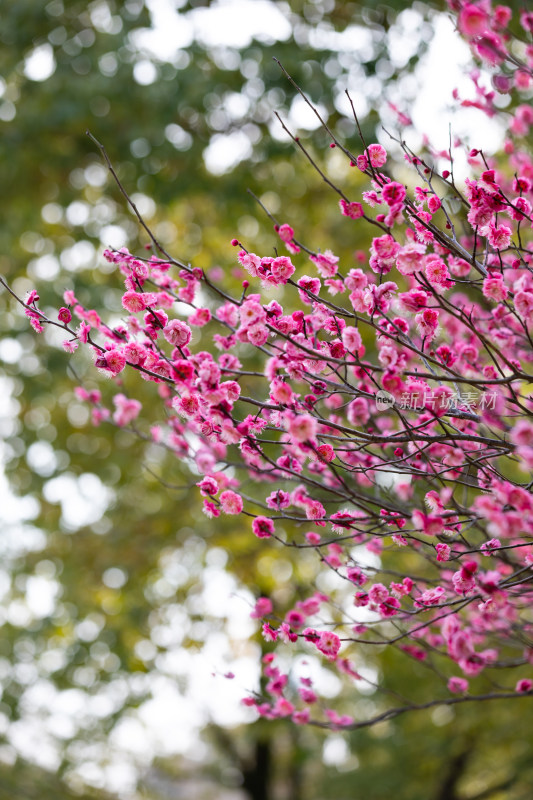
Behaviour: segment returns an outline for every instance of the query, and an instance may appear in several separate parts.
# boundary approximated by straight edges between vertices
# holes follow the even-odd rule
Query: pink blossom
[[[418,607],[423,607],[437,605],[441,604],[445,598],[445,591],[443,587],[437,586],[423,592],[415,601],[414,605]]]
[[[531,77],[528,72],[519,69],[514,72],[514,86],[519,90],[526,90],[530,88],[531,82]]]
[[[451,273],[458,277],[465,277],[469,272],[472,266],[465,260],[460,258],[449,256],[448,259],[448,263]]]
[[[412,242],[399,249],[396,260],[396,266],[399,272],[403,275],[409,275],[415,272],[420,271],[424,268],[425,261],[424,256],[426,246],[420,243]]]
[[[449,678],[447,686],[450,692],[457,694],[462,694],[468,691],[469,684],[467,680],[460,677],[453,676]]]
[[[380,583],[375,583],[377,584],[373,584],[368,593],[370,601],[377,604],[385,602],[389,595],[389,591],[385,585]]]
[[[244,302],[239,309],[239,316],[241,325],[245,328],[266,322],[266,312],[260,302],[259,302],[250,298]]]
[[[116,375],[124,369],[126,365],[126,356],[123,349],[113,348],[105,353],[103,357],[104,364],[104,368],[107,369]]]
[[[299,414],[298,415],[294,415],[288,419],[286,426],[291,437],[297,442],[301,443],[315,439],[317,428],[317,422],[310,414]]]
[[[506,28],[512,17],[512,12],[510,8],[506,6],[496,5],[492,10],[491,24],[498,28]]]
[[[269,623],[264,623],[262,627],[262,634],[267,642],[273,642],[277,640],[278,636],[277,631],[271,627]]]
[[[247,253],[244,251],[240,251],[238,255],[238,259],[241,264],[249,273],[253,277],[257,277],[261,275],[261,259],[255,254],[251,253]]]
[[[295,711],[293,704],[283,697],[279,697],[277,700],[273,710],[274,710],[276,716],[281,717],[286,717],[292,715]]]
[[[360,426],[366,424],[370,418],[370,414],[368,400],[362,397],[358,397],[352,401],[348,407],[347,414],[348,421],[355,426]]]
[[[513,201],[513,207],[510,211],[512,218],[518,221],[524,221],[524,218],[530,218],[532,210],[532,205],[525,197],[519,197]]]
[[[92,408],[91,419],[92,423],[95,427],[101,424],[101,423],[109,418],[110,414],[109,410],[105,408]]]
[[[289,405],[294,402],[294,394],[289,383],[275,377],[270,386],[270,397],[274,402]]]
[[[416,312],[427,306],[430,295],[422,289],[413,289],[408,292],[402,293],[399,296],[400,305],[406,310],[412,312]]]
[[[291,504],[290,495],[286,492],[280,489],[273,492],[266,498],[266,503],[267,507],[274,509],[282,509],[287,507]]]
[[[513,443],[522,446],[533,446],[533,424],[525,419],[520,419],[511,431],[510,438]],[[515,297],[515,304],[516,302],[516,295]]]
[[[278,229],[278,234],[282,241],[286,243],[291,241],[294,236],[294,231],[291,226],[284,222]]]
[[[343,330],[341,335],[342,341],[347,350],[354,353],[359,353],[362,346],[362,340],[360,332],[357,328],[350,326],[346,326]]]
[[[365,152],[367,153],[369,158],[370,162],[374,168],[381,168],[386,163],[387,157],[387,153],[385,149],[382,145],[373,143],[369,145]]]
[[[193,417],[199,412],[200,406],[200,402],[198,396],[189,392],[185,392],[179,397],[173,398],[172,404],[176,411],[181,415],[189,418]]]
[[[203,513],[209,518],[215,518],[220,516],[220,511],[218,507],[212,502],[207,499],[203,501]]]
[[[285,285],[295,271],[295,269],[289,257],[284,256],[280,256],[272,260],[271,269],[271,273],[269,277],[269,281],[277,285]]]
[[[303,702],[310,704],[314,703],[319,699],[315,692],[308,688],[300,687],[298,691],[301,698]]]
[[[259,538],[270,538],[274,532],[274,524],[272,520],[264,516],[257,516],[252,522],[252,530],[255,535]]]
[[[438,311],[434,309],[425,309],[422,313],[416,314],[415,319],[419,332],[423,338],[430,340],[434,338],[436,334],[438,326]]]
[[[380,260],[387,261],[395,259],[400,250],[400,245],[394,240],[393,236],[387,234],[383,236],[374,238],[372,242],[372,249],[375,254]]]
[[[127,360],[130,364],[141,365],[146,361],[147,352],[143,345],[136,342],[129,342],[125,345],[124,350]]]
[[[303,626],[305,621],[305,617],[298,610],[292,609],[287,613],[285,623],[295,630],[299,630]]]
[[[439,543],[434,547],[436,547],[437,557],[437,561],[444,562],[448,561],[450,557],[451,549],[449,545],[443,543]]]
[[[70,323],[72,319],[72,315],[69,309],[65,307],[61,307],[58,313],[58,317],[59,321],[65,324]]]
[[[326,631],[321,633],[320,633],[316,646],[320,651],[330,659],[335,659],[340,649],[341,643],[340,638],[334,633],[330,631]]]
[[[495,33],[490,31],[485,31],[484,33],[473,40],[473,45],[475,50],[481,59],[487,62],[490,66],[494,66],[503,62],[506,57],[506,51],[504,43],[501,37]],[[488,105],[489,111],[493,111],[490,105]]]
[[[472,3],[467,3],[462,6],[458,20],[458,26],[460,31],[467,36],[477,36],[483,33],[487,30],[489,23],[489,19],[486,11],[482,8]]]
[[[296,724],[307,724],[310,718],[310,714],[309,709],[304,709],[299,711],[295,711],[292,715],[291,720]]]
[[[324,507],[320,502],[315,500],[316,501],[309,501],[305,507],[307,519],[314,520],[321,520],[326,514]],[[325,525],[325,521],[324,523],[319,523]]]
[[[339,728],[346,727],[352,725],[354,721],[353,717],[346,715],[340,715],[332,709],[325,709],[324,713],[330,721],[334,729]]]
[[[97,404],[101,402],[101,392],[98,390],[94,390],[89,392],[82,387],[80,385],[79,387],[75,387],[74,392],[75,395],[79,400],[86,401]]]
[[[366,607],[369,603],[369,597],[368,592],[362,591],[360,592],[356,592],[354,596],[354,605],[357,607]]]
[[[357,202],[349,202],[343,199],[338,202],[343,215],[355,220],[363,216],[364,212],[361,203]]]
[[[376,191],[366,191],[368,192],[363,192],[362,196],[365,202],[372,208],[382,204],[382,200],[379,196]]]
[[[180,320],[174,319],[169,322],[163,329],[163,334],[166,340],[175,347],[181,348],[187,345],[191,339],[192,333],[188,325],[184,322]]]
[[[398,359],[398,354],[397,350],[393,347],[389,345],[384,345],[379,349],[378,359],[381,365],[385,367],[393,367]]]
[[[259,324],[247,328],[246,333],[246,337],[248,341],[255,346],[259,347],[263,345],[267,342],[269,334],[268,328],[264,325]]]
[[[451,278],[446,265],[442,260],[434,256],[427,258],[426,262],[425,271],[426,276],[430,284],[438,291],[447,289],[454,285],[454,281]]]
[[[156,339],[160,329],[166,327],[168,322],[168,315],[162,309],[151,309],[146,312],[143,318],[146,326],[151,329],[154,334],[152,338]]]
[[[201,496],[208,497],[213,496],[217,494],[219,490],[218,484],[216,480],[211,476],[205,476],[201,481],[196,484],[200,489]]]
[[[37,333],[42,333],[44,329],[41,323],[41,317],[35,312],[29,309],[25,309],[25,314],[28,318],[31,326],[35,331]]]
[[[250,614],[251,619],[260,619],[272,613],[273,609],[272,603],[270,599],[266,597],[259,597],[256,602],[254,608]]]
[[[325,278],[331,278],[338,272],[338,264],[339,258],[333,254],[330,250],[327,250],[323,253],[318,253],[315,255],[309,255],[310,259],[314,262],[321,276]]]
[[[127,291],[122,298],[122,306],[131,313],[137,313],[145,310],[147,306],[145,298],[145,295],[135,291]]]
[[[270,673],[272,679],[267,684],[265,688],[268,693],[277,696],[281,696],[283,691],[287,684],[288,680],[288,675],[284,674],[281,674],[277,668],[266,668],[265,673]]]
[[[379,604],[379,613],[384,617],[390,617],[395,616],[398,612],[401,606],[400,601],[395,597],[389,594],[383,602]]]
[[[397,182],[390,182],[383,187],[382,192],[382,196],[388,206],[392,206],[398,203],[403,203],[406,196],[406,191],[405,186]]]
[[[481,549],[486,556],[492,556],[493,552],[501,547],[501,542],[498,538],[493,538],[486,542],[481,545]]]
[[[499,250],[503,250],[510,246],[512,231],[507,225],[501,225],[497,227],[491,222],[489,226],[488,240],[492,247]]]
[[[533,12],[525,10],[520,11],[520,22],[524,30],[530,32],[528,33],[533,33]]]
[[[313,298],[309,297],[308,292],[314,295],[318,295],[320,293],[321,285],[320,279],[315,277],[306,276],[301,277],[297,282],[299,289],[299,296],[302,302],[310,305],[314,302]]]
[[[347,576],[350,581],[357,585],[362,586],[367,580],[367,576],[363,573],[361,569],[357,567],[349,567],[347,570]]]
[[[464,563],[460,570],[456,572],[452,575],[452,581],[455,591],[459,594],[467,594],[474,590],[476,584],[474,576],[477,570],[477,562],[469,561]]]
[[[297,606],[301,611],[304,616],[311,616],[319,612],[323,596],[318,596],[320,595],[316,594],[303,601],[298,601]]]
[[[220,495],[220,501],[222,509],[224,513],[233,515],[240,514],[243,508],[243,502],[240,496],[231,490],[227,490]]]
[[[188,324],[198,327],[202,327],[206,325],[211,319],[211,313],[209,309],[205,308],[197,308],[188,318]]]
[[[235,381],[231,380],[232,381],[224,381],[219,385],[219,389],[223,394],[228,402],[232,404],[236,402],[240,396],[241,388],[239,384]]]
[[[153,299],[153,303],[151,302],[149,303],[150,305],[155,304],[159,305],[162,308],[172,308],[175,301],[174,297],[166,292],[161,292],[155,293],[155,297]]]
[[[444,522],[441,516],[435,515],[427,515],[415,508],[412,513],[412,518],[413,524],[418,530],[422,531],[425,535],[432,536],[440,535],[444,529]]]
[[[345,285],[342,279],[325,279],[324,283],[328,288],[328,294],[335,295],[344,292],[345,288]]]
[[[353,269],[349,271],[349,272],[345,280],[345,285],[348,290],[364,289],[368,284],[368,278],[365,274],[362,269]]]
[[[514,297],[515,308],[517,312],[525,321],[530,322],[533,318],[533,292],[529,291],[517,291]]]
[[[224,322],[231,326],[236,326],[238,322],[239,308],[233,303],[227,302],[216,309],[216,318]]]
[[[317,447],[316,452],[319,460],[325,463],[331,462],[335,457],[335,453],[334,449],[331,445],[327,444],[322,444]]]
[[[428,206],[429,210],[432,214],[436,212],[441,206],[441,202],[439,198],[435,195],[433,195],[429,198],[428,202]]]
[[[482,591],[490,595],[497,591],[502,576],[501,576],[499,572],[495,570],[480,573],[478,577],[478,584]]]
[[[135,399],[129,399],[124,394],[120,393],[114,396],[113,401],[116,407],[116,410],[113,415],[113,419],[116,424],[120,426],[125,426],[137,418],[142,408],[141,402]]]
[[[502,302],[508,297],[508,290],[503,281],[503,276],[497,276],[495,277],[488,277],[484,279],[482,288],[483,294],[486,298],[498,302]]]

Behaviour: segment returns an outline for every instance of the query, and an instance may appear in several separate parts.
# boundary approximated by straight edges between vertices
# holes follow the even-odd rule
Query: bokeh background
[[[304,800],[395,797],[399,800],[529,799],[533,782],[531,744],[515,724],[519,707],[439,708],[349,734],[301,729],[284,722],[256,722],[238,701],[256,685],[263,644],[249,615],[255,595],[269,595],[281,605],[293,603],[317,580],[314,560],[258,545],[239,521],[203,519],[191,477],[176,457],[111,426],[92,427],[87,408],[73,398],[74,385],[97,386],[84,355],[66,356],[52,332],[36,337],[8,295],[0,296],[0,427],[2,442],[0,566],[0,799],[19,800],[74,798]],[[0,233],[0,269],[20,296],[36,286],[44,309],[57,309],[64,289],[73,289],[82,302],[121,317],[121,282],[100,256],[105,246],[141,248],[147,243],[85,130],[104,144],[124,185],[167,250],[236,288],[242,278],[229,240],[238,236],[254,251],[268,255],[280,240],[247,188],[314,249],[331,247],[349,270],[368,243],[366,231],[344,224],[332,193],[291,144],[273,114],[277,110],[332,177],[354,194],[362,177],[341,160],[273,58],[277,58],[354,151],[360,147],[343,90],[350,88],[367,139],[389,142],[379,123],[397,129],[396,108],[414,118],[410,142],[417,147],[424,132],[448,142],[448,97],[469,58],[441,4],[321,0],[204,0],[92,0],[5,0],[0,5],[0,183],[4,200]],[[434,692],[431,672],[403,655],[383,652],[361,667],[376,681],[394,669],[396,681],[425,700]],[[464,115],[455,124],[497,146],[500,131]],[[315,666],[324,695],[342,700],[342,686],[327,668]],[[154,426],[158,411],[148,385],[134,388]],[[380,706],[370,687],[355,703],[363,714]],[[112,391],[100,384],[107,403]]]

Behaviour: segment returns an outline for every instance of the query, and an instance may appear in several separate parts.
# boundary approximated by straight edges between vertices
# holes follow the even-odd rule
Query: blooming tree
[[[468,152],[471,175],[460,183],[454,173],[455,142],[445,151],[413,152],[401,138],[391,137],[390,153],[382,144],[361,142],[355,154],[323,123],[332,143],[368,181],[361,198],[353,200],[320,170],[299,138],[291,138],[338,195],[339,209],[349,225],[367,226],[373,237],[368,255],[354,268],[344,266],[330,248],[315,253],[292,227],[271,217],[285,254],[258,255],[234,238],[236,261],[250,274],[237,298],[199,269],[169,255],[145,223],[117,178],[103,148],[104,158],[150,239],[152,255],[133,255],[125,249],[103,253],[124,279],[124,324],[112,326],[68,290],[55,319],[44,313],[36,290],[20,301],[36,333],[53,324],[65,332],[65,351],[88,348],[97,370],[117,383],[112,408],[106,407],[99,392],[76,386],[76,396],[91,406],[93,422],[129,429],[191,465],[207,517],[239,516],[264,546],[314,551],[327,580],[290,608],[275,607],[269,597],[258,597],[252,613],[271,647],[264,657],[261,690],[243,698],[260,716],[353,730],[418,708],[533,695],[532,538],[533,401],[530,397],[533,312],[533,159],[525,144],[533,121],[530,99],[533,82],[533,14],[523,11],[516,20],[507,6],[450,1],[459,29],[493,78],[494,91],[474,72],[475,99],[459,101],[500,119],[508,129],[502,155],[488,157],[477,148]],[[326,704],[300,662],[290,675],[282,660],[302,652],[320,657],[356,690],[372,681],[357,666],[384,646],[431,667],[435,678],[434,697],[427,703],[383,693],[383,709],[362,719]],[[142,403],[122,391],[121,378],[126,369],[148,382],[161,409],[159,425],[144,428]],[[497,96],[515,93],[522,99],[511,114],[498,110]],[[402,152],[408,176],[403,182],[393,154]]]

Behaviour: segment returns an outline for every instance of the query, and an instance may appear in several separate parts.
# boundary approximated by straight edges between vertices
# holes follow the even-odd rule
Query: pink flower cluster
[[[299,548],[318,557],[318,569],[331,573],[332,595],[305,594],[288,610],[261,596],[252,611],[267,642],[292,652],[302,647],[350,682],[362,680],[356,660],[370,658],[373,646],[388,647],[392,624],[404,658],[438,658],[448,703],[476,690],[477,675],[511,662],[517,667],[508,692],[530,693],[532,654],[523,644],[531,638],[533,496],[529,479],[533,464],[533,401],[526,390],[533,382],[533,159],[524,139],[533,123],[533,111],[524,101],[511,115],[503,160],[471,149],[467,155],[472,172],[463,189],[453,180],[452,152],[405,153],[412,181],[394,180],[389,156],[381,143],[363,145],[355,163],[367,183],[358,202],[341,193],[340,212],[368,232],[368,251],[347,264],[331,250],[316,251],[304,244],[288,222],[275,227],[291,256],[258,256],[235,239],[237,264],[249,275],[237,297],[213,284],[201,270],[154,257],[138,258],[125,249],[103,253],[123,277],[125,322],[112,328],[68,291],[55,321],[38,309],[38,293],[32,292],[23,305],[36,332],[53,323],[69,333],[68,350],[80,344],[91,351],[96,369],[116,381],[117,390],[108,408],[99,394],[78,388],[77,398],[91,405],[93,422],[127,426],[192,466],[207,517],[232,516],[265,546]],[[484,2],[455,3],[459,28],[487,67],[498,69],[499,87],[525,94],[533,66],[533,45],[522,47],[524,62],[509,57],[509,8]],[[244,701],[266,719],[289,717],[299,724],[310,721],[310,707],[318,708],[319,690],[307,676],[291,682],[270,652],[263,660],[265,691]],[[149,428],[140,402],[125,395],[121,377],[125,370],[152,384],[161,422]],[[476,108],[492,116],[497,106],[475,72]],[[334,729],[354,725],[354,716],[326,708],[321,721]],[[532,13],[522,12],[519,21],[528,37],[533,31]]]

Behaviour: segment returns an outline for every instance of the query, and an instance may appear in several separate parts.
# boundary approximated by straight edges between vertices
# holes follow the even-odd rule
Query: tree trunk
[[[243,787],[250,797],[250,800],[273,800],[270,795],[271,752],[269,742],[256,741],[254,762],[246,767],[241,766],[243,777]]]

